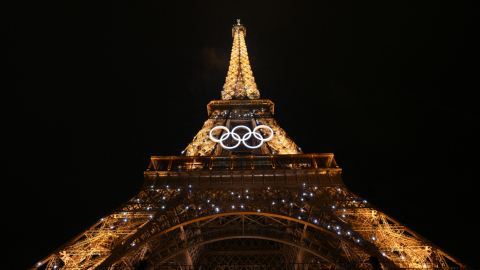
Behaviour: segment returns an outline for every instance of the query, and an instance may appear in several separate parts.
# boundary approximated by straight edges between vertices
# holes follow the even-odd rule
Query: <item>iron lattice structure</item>
[[[210,102],[207,106],[209,118],[181,156],[153,156],[145,174],[144,185],[138,193],[125,203],[39,262],[34,268],[57,269],[95,269],[110,268],[132,269],[140,266],[146,269],[338,269],[439,268],[446,269],[467,266],[457,259],[356,195],[345,186],[341,177],[342,170],[337,166],[333,154],[304,154],[274,119],[274,102],[260,98],[251,74],[244,40],[245,26],[238,24],[233,27],[234,42],[227,80],[223,93],[224,100]],[[270,128],[258,129],[257,134],[248,135],[248,129],[255,130],[260,124]],[[229,131],[241,126],[243,130],[233,136]],[[246,144],[232,148],[240,139]],[[269,142],[263,139],[271,136]],[[225,127],[213,131],[215,127]],[[231,86],[234,92],[228,92]]]
[[[234,25],[232,29],[232,37],[234,38],[229,69],[222,93],[222,100],[229,100],[233,98],[238,99],[257,99],[261,96],[256,85],[250,65],[245,41],[246,29],[238,20],[237,25]]]

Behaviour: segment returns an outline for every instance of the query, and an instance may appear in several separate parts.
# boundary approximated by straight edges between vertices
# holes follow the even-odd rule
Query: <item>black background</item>
[[[246,42],[253,72],[262,97],[270,99],[276,104],[275,117],[290,136],[307,153],[333,152],[343,172],[344,183],[353,191],[472,267],[480,267],[476,256],[479,242],[478,217],[478,182],[480,110],[478,104],[478,13],[473,1],[432,1],[367,3],[363,1],[307,4],[295,1],[116,1],[74,2],[17,1],[3,4],[2,43],[9,46],[2,53],[5,67],[2,91],[2,194],[2,262],[4,266],[29,267],[135,194],[141,186],[145,170],[152,155],[179,155],[207,119],[206,104],[211,100],[218,99],[227,73],[232,42],[231,27],[239,17],[247,29]]]

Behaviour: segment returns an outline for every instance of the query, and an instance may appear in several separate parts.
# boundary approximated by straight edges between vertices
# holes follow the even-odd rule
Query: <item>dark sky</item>
[[[334,1],[310,1],[313,5],[292,1],[58,1],[17,1],[3,6],[2,43],[8,45],[2,54],[6,57],[2,92],[3,174],[2,250],[0,261],[7,266],[29,267],[135,194],[141,187],[145,170],[152,155],[178,155],[201,127],[207,116],[206,105],[210,100],[219,99],[227,71],[232,42],[231,27],[239,17],[247,29],[246,39],[253,72],[262,97],[270,99],[276,104],[276,120],[306,153],[333,153],[343,172],[344,183],[353,191],[469,265],[479,267],[477,251],[480,239],[478,230],[479,144],[480,109],[478,103],[478,8],[470,1],[387,1],[375,3]]]

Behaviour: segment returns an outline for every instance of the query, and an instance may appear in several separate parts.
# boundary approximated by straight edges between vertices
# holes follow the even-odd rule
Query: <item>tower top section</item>
[[[235,25],[233,25],[232,30],[232,37],[235,38],[235,34],[239,31],[243,31],[243,36],[246,37],[246,28],[240,23],[240,19],[237,19],[237,24]]]
[[[233,99],[260,99],[260,94],[255,83],[248,56],[245,40],[246,33],[246,29],[240,22],[239,18],[236,25],[233,25],[232,31],[233,43],[230,63],[226,79],[222,93],[222,99],[226,100]]]

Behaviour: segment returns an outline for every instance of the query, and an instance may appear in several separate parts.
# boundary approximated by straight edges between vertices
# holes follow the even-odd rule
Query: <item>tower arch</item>
[[[169,254],[168,259],[176,255],[171,253],[178,250],[182,252],[199,245],[204,241],[216,241],[233,237],[241,238],[245,237],[249,238],[270,239],[295,246],[314,254],[318,257],[328,258],[327,254],[336,255],[329,261],[338,261],[349,262],[349,258],[336,251],[338,246],[342,246],[351,253],[362,254],[357,258],[367,258],[378,255],[378,250],[372,250],[365,240],[356,241],[360,236],[353,233],[348,234],[348,228],[339,223],[330,223],[323,220],[303,220],[273,211],[269,212],[245,211],[237,211],[233,210],[223,213],[215,213],[216,209],[202,215],[189,215],[189,213],[179,213],[171,219],[152,220],[150,224],[146,224],[137,233],[133,235],[106,258],[100,266],[105,266],[117,263],[127,257],[134,257],[143,246],[149,246],[148,256],[155,256],[164,252]],[[302,212],[299,209],[298,213],[292,212],[292,216]],[[321,226],[330,226],[330,230]],[[164,228],[157,232],[157,228]]]

